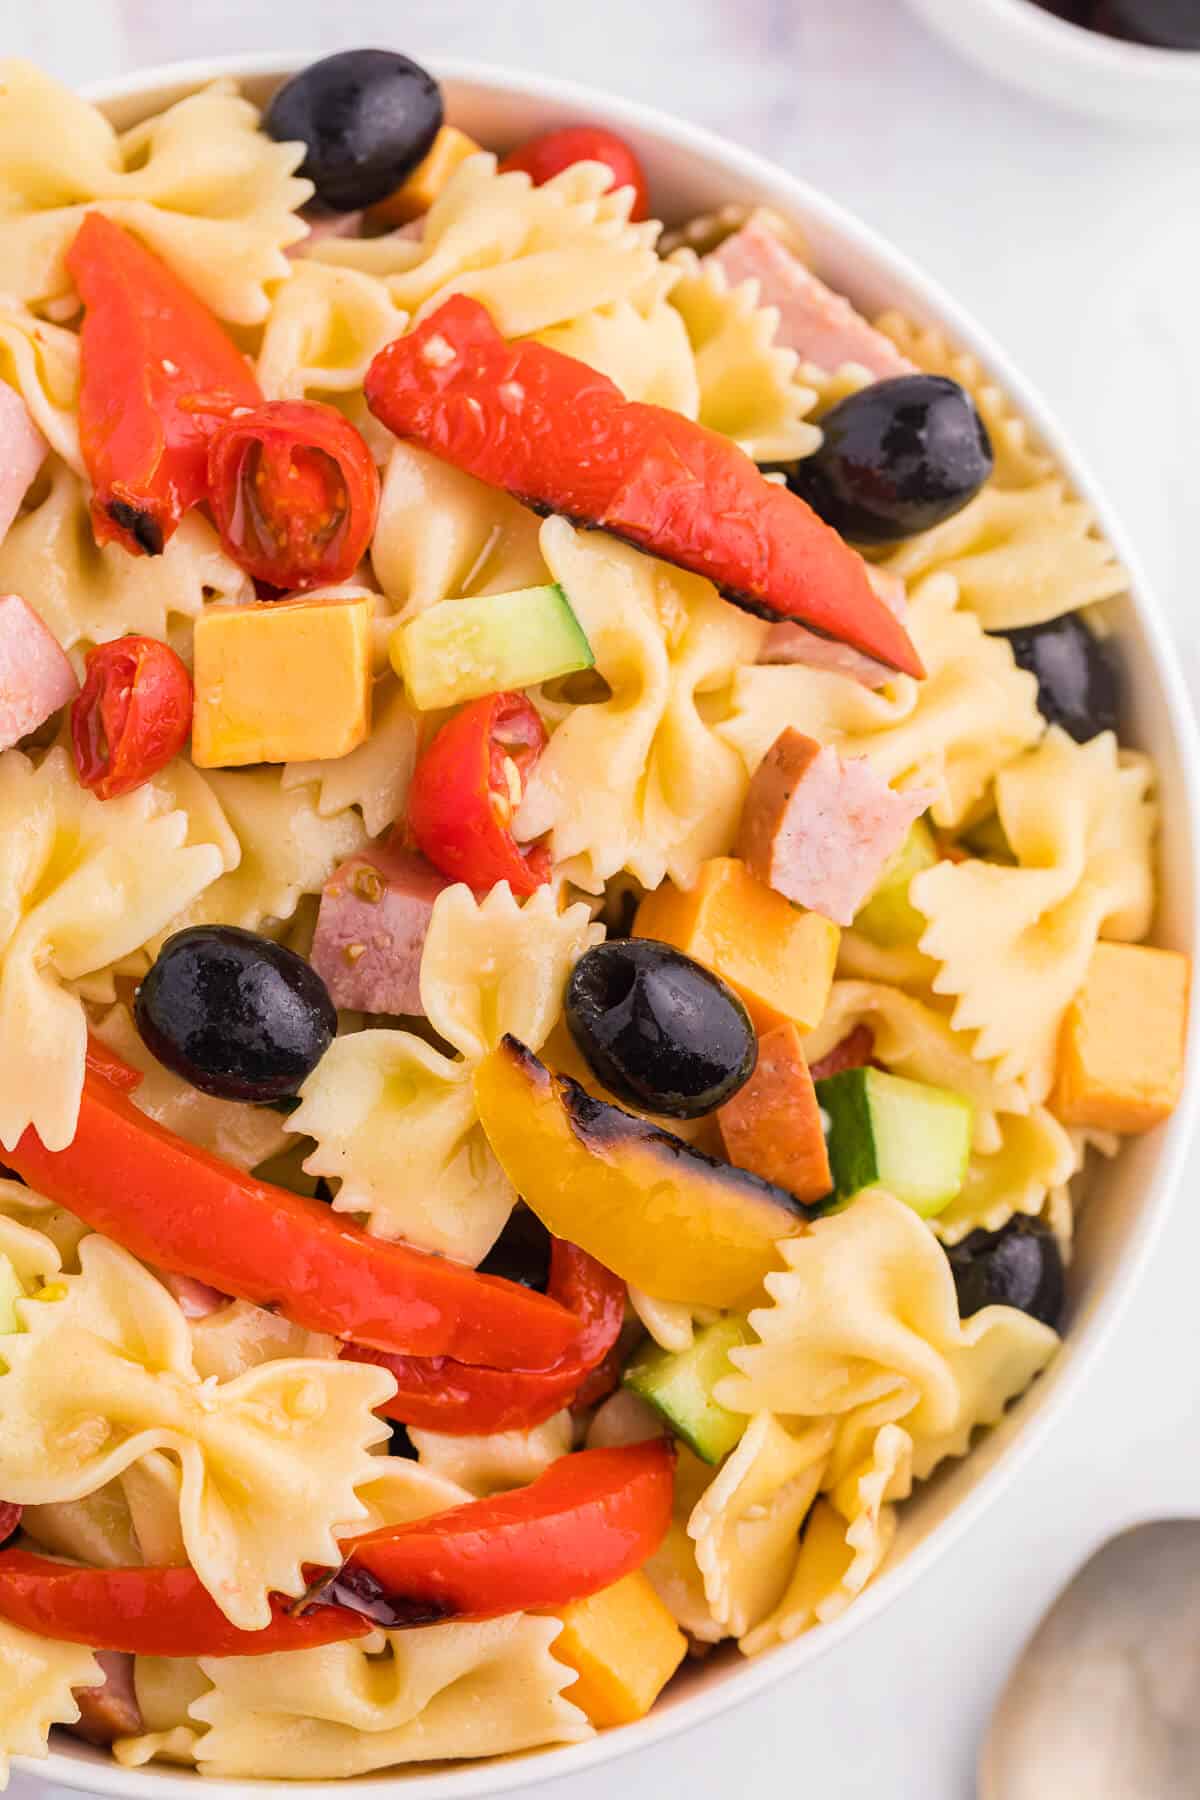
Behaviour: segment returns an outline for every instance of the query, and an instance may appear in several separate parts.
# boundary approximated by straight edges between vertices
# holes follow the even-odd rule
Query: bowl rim
[[[467,1800],[576,1774],[657,1744],[752,1698],[829,1652],[883,1611],[965,1532],[1039,1449],[1083,1381],[1142,1278],[1164,1222],[1200,1104],[1200,1020],[1192,1018],[1183,1095],[1165,1131],[1158,1166],[1145,1194],[1135,1243],[1071,1340],[1071,1355],[1050,1396],[950,1513],[892,1568],[886,1568],[842,1616],[812,1633],[732,1667],[721,1681],[631,1725],[603,1731],[586,1740],[453,1767],[406,1765],[374,1775],[315,1781],[227,1778],[122,1767],[100,1752],[55,1750],[42,1760],[14,1755],[12,1764],[26,1777],[130,1800],[195,1800],[198,1794],[250,1796],[301,1790],[335,1800],[349,1789],[372,1800],[394,1800],[398,1780],[418,1800]],[[1165,616],[1122,524],[1068,434],[1007,355],[950,294],[883,236],[815,187],[754,152],[727,143],[714,132],[648,105],[570,80],[469,59],[431,54],[421,60],[443,81],[536,100],[660,138],[676,150],[691,151],[751,186],[776,190],[780,204],[815,220],[869,269],[917,296],[920,308],[991,371],[1097,515],[1130,579],[1131,604],[1165,700],[1193,857],[1200,842],[1200,740]],[[218,78],[284,78],[328,51],[278,50],[165,63],[81,87],[84,97],[103,107],[166,87],[197,87]],[[1192,943],[1200,940],[1200,891],[1196,892],[1188,924]]]
[[[1109,77],[1116,75],[1143,80],[1165,90],[1200,88],[1200,52],[1147,44],[1109,36],[1046,11],[1033,0],[911,0],[921,15],[947,20],[952,12],[972,12],[985,18],[995,32],[1004,31],[1011,37],[1023,39],[1029,50]]]

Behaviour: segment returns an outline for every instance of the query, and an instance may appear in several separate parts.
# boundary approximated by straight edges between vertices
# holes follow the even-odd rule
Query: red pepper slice
[[[131,1093],[141,1085],[144,1079],[143,1073],[124,1062],[122,1058],[99,1039],[90,1034],[87,1041],[86,1060],[87,1068],[124,1093]]]
[[[262,397],[248,362],[199,298],[156,256],[100,212],[88,212],[65,258],[86,310],[81,333],[80,442],[93,490],[91,513],[96,543],[120,542],[131,554],[159,554],[186,512],[206,495],[208,425],[179,402],[198,392],[223,394],[231,403],[256,406]]]
[[[87,1071],[75,1139],[64,1151],[49,1152],[31,1127],[6,1159],[31,1186],[154,1266],[206,1283],[219,1291],[279,1310],[298,1325],[384,1350],[438,1356],[501,1367],[535,1368],[552,1364],[574,1338],[578,1322],[549,1297],[369,1234],[321,1203],[254,1179],[172,1133],[139,1111],[125,1095],[91,1068]]]
[[[733,603],[769,619],[797,621],[911,676],[923,676],[922,664],[903,627],[870,586],[863,560],[795,494],[764,479],[754,463],[730,440],[664,408],[626,401],[615,383],[573,358],[531,340],[506,344],[482,304],[457,294],[407,335],[396,339],[375,356],[364,381],[368,405],[388,428],[539,511],[551,511],[625,539],[654,555],[710,579]]]
[[[101,1569],[76,1567],[16,1549],[0,1551],[0,1618],[42,1637],[88,1645],[94,1649],[157,1656],[244,1656],[313,1648],[362,1636],[372,1627],[359,1613],[332,1604],[318,1604],[295,1614],[289,1601],[272,1598],[272,1623],[261,1631],[241,1631],[226,1618],[192,1569],[185,1566]]]
[[[396,1357],[350,1345],[343,1355],[383,1367],[395,1376],[399,1391],[379,1411],[408,1425],[461,1435],[530,1429],[576,1399],[588,1378],[606,1361],[619,1335],[624,1317],[626,1285],[586,1252],[562,1240],[553,1241],[548,1294],[572,1312],[579,1322],[576,1337],[553,1366],[543,1371],[504,1370],[474,1366],[444,1358]]]
[[[269,401],[249,412],[234,411],[214,430],[208,451],[209,500],[226,553],[253,577],[280,589],[301,590],[343,581],[353,574],[370,543],[378,514],[381,484],[374,460],[360,433],[335,407],[314,401]]]
[[[544,845],[520,848],[512,835],[512,819],[517,801],[512,783],[521,791],[548,740],[542,721],[530,701],[518,691],[491,695],[466,706],[440,728],[416,764],[408,799],[409,826],[417,847],[442,873],[483,893],[500,881],[507,881],[514,895],[529,895],[550,878],[550,856]]]
[[[186,666],[168,645],[153,638],[129,636],[95,647],[87,653],[85,681],[71,708],[71,737],[79,783],[105,801],[132,792],[161,771],[186,744],[192,724],[193,686]]]
[[[629,217],[634,223],[649,217],[647,177],[638,156],[624,139],[600,126],[582,124],[550,130],[527,140],[503,158],[499,166],[501,172],[520,170],[529,174],[535,186],[540,186],[574,164],[582,161],[603,162],[612,172],[612,187],[633,187],[634,198]]]
[[[385,1527],[346,1542],[347,1561],[327,1591],[348,1605],[364,1600],[436,1607],[446,1616],[476,1621],[525,1610],[554,1608],[597,1592],[640,1568],[661,1544],[671,1520],[675,1450],[668,1439],[657,1439],[621,1449],[584,1451],[561,1458],[530,1486],[397,1527]]]

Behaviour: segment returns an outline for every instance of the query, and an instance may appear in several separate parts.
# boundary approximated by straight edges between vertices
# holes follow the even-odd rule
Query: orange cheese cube
[[[806,1203],[821,1200],[831,1193],[833,1183],[820,1109],[799,1032],[789,1021],[760,1036],[757,1062],[752,1076],[733,1097],[718,1109],[717,1118],[729,1162],[784,1188]]]
[[[367,210],[370,223],[387,227],[402,226],[427,212],[463,161],[481,150],[480,145],[456,127],[445,124],[439,131],[429,152],[394,192]]]
[[[739,993],[760,1033],[789,1020],[804,1034],[813,1030],[825,1012],[836,963],[840,934],[837,926],[820,915],[800,910],[751,874],[739,858],[715,858],[701,865],[695,886],[685,892],[668,881],[642,899],[635,922],[634,935],[669,942],[727,981]]]
[[[374,607],[370,594],[342,599],[316,598],[208,608],[196,622],[194,632],[194,697],[192,755],[197,768],[233,767],[265,762],[324,760],[344,756],[364,742],[369,733],[371,712],[371,629]]]
[[[556,1659],[577,1671],[578,1679],[564,1691],[564,1697],[581,1709],[598,1729],[628,1723],[646,1715],[686,1654],[686,1640],[645,1574],[639,1571],[590,1597],[570,1604],[557,1615],[563,1620],[563,1629],[550,1648]]]
[[[1084,984],[1068,1011],[1061,1034],[1054,1109],[1064,1123],[1120,1133],[1144,1133],[1165,1119],[1177,1104],[1182,1086],[1191,960],[1184,954],[1142,945],[1102,942],[1095,947]]]

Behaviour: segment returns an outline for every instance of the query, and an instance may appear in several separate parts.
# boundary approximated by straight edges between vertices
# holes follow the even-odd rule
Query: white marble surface
[[[295,46],[328,49],[368,41],[530,65],[652,101],[751,145],[829,189],[941,277],[1025,366],[1072,429],[1135,534],[1152,577],[1171,604],[1185,662],[1196,656],[1193,487],[1200,429],[1200,371],[1195,298],[1200,288],[1197,145],[1125,134],[1044,110],[964,67],[914,21],[899,0],[506,0],[263,0],[2,0],[0,42],[77,83],[169,58]],[[866,1634],[732,1716],[616,1767],[541,1789],[549,1800],[607,1800],[617,1783],[632,1800],[674,1792],[721,1800],[732,1792],[889,1800],[968,1800],[976,1742],[1010,1658],[1057,1587],[1104,1535],[1139,1516],[1200,1511],[1200,1361],[1194,1348],[1200,1230],[1192,1184],[1186,1182],[1145,1287],[1067,1418],[971,1536]]]

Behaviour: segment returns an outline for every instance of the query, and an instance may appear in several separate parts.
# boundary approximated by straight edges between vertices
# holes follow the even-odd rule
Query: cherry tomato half
[[[540,186],[573,164],[583,161],[603,162],[612,172],[614,187],[632,187],[635,195],[629,218],[636,222],[649,217],[648,181],[638,156],[623,139],[601,127],[582,124],[552,130],[529,139],[507,155],[499,164],[501,172],[519,170],[529,174],[535,186]]]
[[[191,727],[193,703],[192,681],[184,664],[168,645],[150,637],[127,636],[97,647],[87,654],[84,684],[71,709],[71,736],[79,782],[103,801],[134,791],[165,767],[186,744]]]
[[[373,458],[359,431],[332,406],[312,401],[270,401],[258,407],[230,412],[211,437],[208,459],[209,499],[222,542],[229,555],[252,577],[282,590],[303,590],[343,581],[353,573],[370,542],[378,514],[380,482]]]
[[[547,733],[534,707],[523,694],[514,692],[491,695],[464,707],[438,731],[418,761],[409,792],[409,825],[416,845],[441,873],[482,893],[505,880],[515,895],[529,895],[550,878],[550,858],[544,845],[522,850],[513,837],[512,821],[529,775],[547,742]]]

